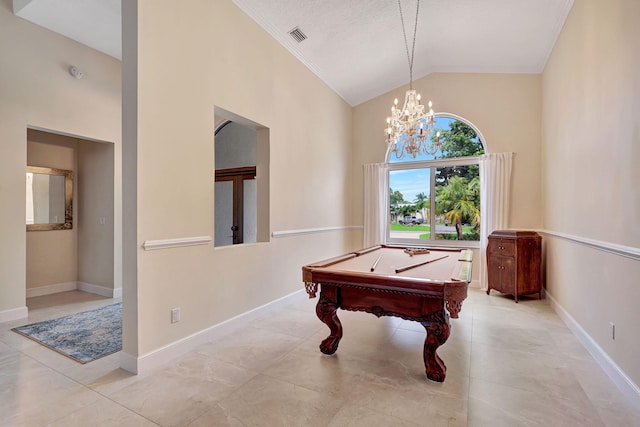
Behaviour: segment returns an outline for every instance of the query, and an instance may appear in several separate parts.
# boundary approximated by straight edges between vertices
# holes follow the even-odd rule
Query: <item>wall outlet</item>
[[[612,322],[609,323],[610,335],[612,340],[615,340],[615,324]]]
[[[171,311],[171,323],[176,323],[180,321],[181,319],[181,313],[180,308],[173,308]]]
[[[106,217],[100,217],[99,220],[99,224],[101,225],[105,225],[106,223]]]

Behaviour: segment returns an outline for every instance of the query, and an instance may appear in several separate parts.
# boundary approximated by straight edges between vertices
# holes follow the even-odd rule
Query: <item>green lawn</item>
[[[396,223],[392,223],[391,226],[391,231],[430,231],[430,226],[428,225],[414,225],[412,226],[404,225]]]
[[[391,223],[391,231],[430,231],[430,225],[417,225],[409,226],[396,223]],[[470,226],[463,226],[463,233],[469,233],[474,231],[474,227],[469,225]]]

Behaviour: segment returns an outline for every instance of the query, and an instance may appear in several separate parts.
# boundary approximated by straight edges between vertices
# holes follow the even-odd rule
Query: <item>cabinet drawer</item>
[[[490,256],[514,256],[516,252],[516,247],[515,240],[505,239],[489,239],[488,251]]]

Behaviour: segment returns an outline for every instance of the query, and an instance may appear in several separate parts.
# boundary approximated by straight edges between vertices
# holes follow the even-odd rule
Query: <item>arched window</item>
[[[480,241],[480,191],[479,156],[485,153],[481,133],[470,123],[462,118],[448,113],[438,113],[435,118],[437,130],[441,133],[442,148],[434,155],[420,155],[414,158],[410,155],[398,160],[393,153],[387,151],[389,193],[386,238],[387,242],[420,245],[424,244],[457,245],[456,241]]]

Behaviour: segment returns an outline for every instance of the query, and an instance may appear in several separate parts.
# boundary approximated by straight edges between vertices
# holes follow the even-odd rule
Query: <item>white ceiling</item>
[[[409,71],[397,0],[232,0],[235,4],[267,31],[350,104],[356,105],[409,82]],[[413,72],[414,80],[433,72],[538,73],[542,71],[574,0],[421,0]],[[121,50],[120,0],[13,0],[16,15],[118,58]],[[416,0],[401,0],[410,50],[415,16]],[[303,31],[307,39],[297,44],[287,32],[296,27]]]

